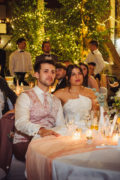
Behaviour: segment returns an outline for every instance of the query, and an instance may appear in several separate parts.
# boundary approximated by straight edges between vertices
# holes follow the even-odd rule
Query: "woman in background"
[[[83,63],[80,63],[80,66],[83,72],[84,77],[83,86],[88,87],[94,89],[98,92],[99,92],[99,87],[97,82],[93,76],[89,75],[89,70],[87,64]]]

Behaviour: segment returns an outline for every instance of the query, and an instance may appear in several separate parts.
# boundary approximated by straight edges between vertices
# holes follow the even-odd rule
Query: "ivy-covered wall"
[[[15,45],[16,40],[20,37],[25,37],[28,43],[28,48],[27,46],[28,51],[32,54],[33,64],[36,56],[42,53],[41,48],[42,41],[46,39],[49,39],[51,43],[53,53],[58,55],[59,59],[62,61],[68,61],[77,62],[81,60],[84,60],[87,54],[87,44],[90,39],[94,39],[98,40],[100,45],[100,49],[102,52],[106,60],[108,56],[108,54],[104,47],[104,42],[108,39],[105,37],[109,35],[110,30],[105,28],[104,20],[108,18],[110,9],[109,0],[103,1],[105,0],[58,0],[61,4],[61,8],[51,9],[45,8],[38,8],[38,2],[43,2],[43,0],[27,0],[21,1],[15,0],[17,1],[11,1],[12,12],[12,16],[10,24],[9,30],[12,35],[12,41],[13,45],[11,49],[12,51],[16,49],[16,43]]]

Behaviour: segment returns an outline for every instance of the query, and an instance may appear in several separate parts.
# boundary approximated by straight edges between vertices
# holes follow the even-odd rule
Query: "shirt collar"
[[[45,92],[37,86],[36,86],[33,88],[35,92],[39,95],[46,93],[48,95],[52,95],[48,92],[50,91]]]
[[[18,52],[19,52],[23,51],[24,53],[24,48],[23,50],[18,48]]]
[[[48,56],[52,55],[49,53],[45,53],[44,51],[44,55]]]
[[[59,80],[57,84],[58,84],[58,85],[62,82],[63,78]]]
[[[98,52],[98,49],[97,49],[92,52],[94,53]]]

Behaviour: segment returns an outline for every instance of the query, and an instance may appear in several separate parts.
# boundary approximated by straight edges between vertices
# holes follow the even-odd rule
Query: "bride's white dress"
[[[76,99],[71,99],[66,102],[63,107],[63,110],[65,118],[66,118],[71,121],[73,119],[75,124],[79,126],[81,126],[81,124],[84,124],[85,120],[86,120],[88,115],[90,115],[90,111],[92,107],[92,103],[91,99],[85,96],[79,95],[80,96]]]

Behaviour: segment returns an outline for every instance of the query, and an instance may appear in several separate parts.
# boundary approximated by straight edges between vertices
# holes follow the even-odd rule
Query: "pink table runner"
[[[96,149],[96,145],[100,145],[107,142],[102,142],[93,140],[92,144],[87,144],[86,140],[85,139],[79,140],[75,140],[71,138],[73,137],[59,136],[61,137],[48,136],[50,137],[45,137],[40,139],[34,140],[30,143],[26,156],[26,168],[27,172],[28,180],[34,180],[32,179],[38,180],[42,179],[43,180],[51,180],[52,175],[51,174],[51,164],[52,160],[58,157],[64,156],[67,155],[75,154],[92,151],[95,150],[99,150],[97,149]],[[111,143],[108,139],[107,141],[108,144],[112,144]]]

